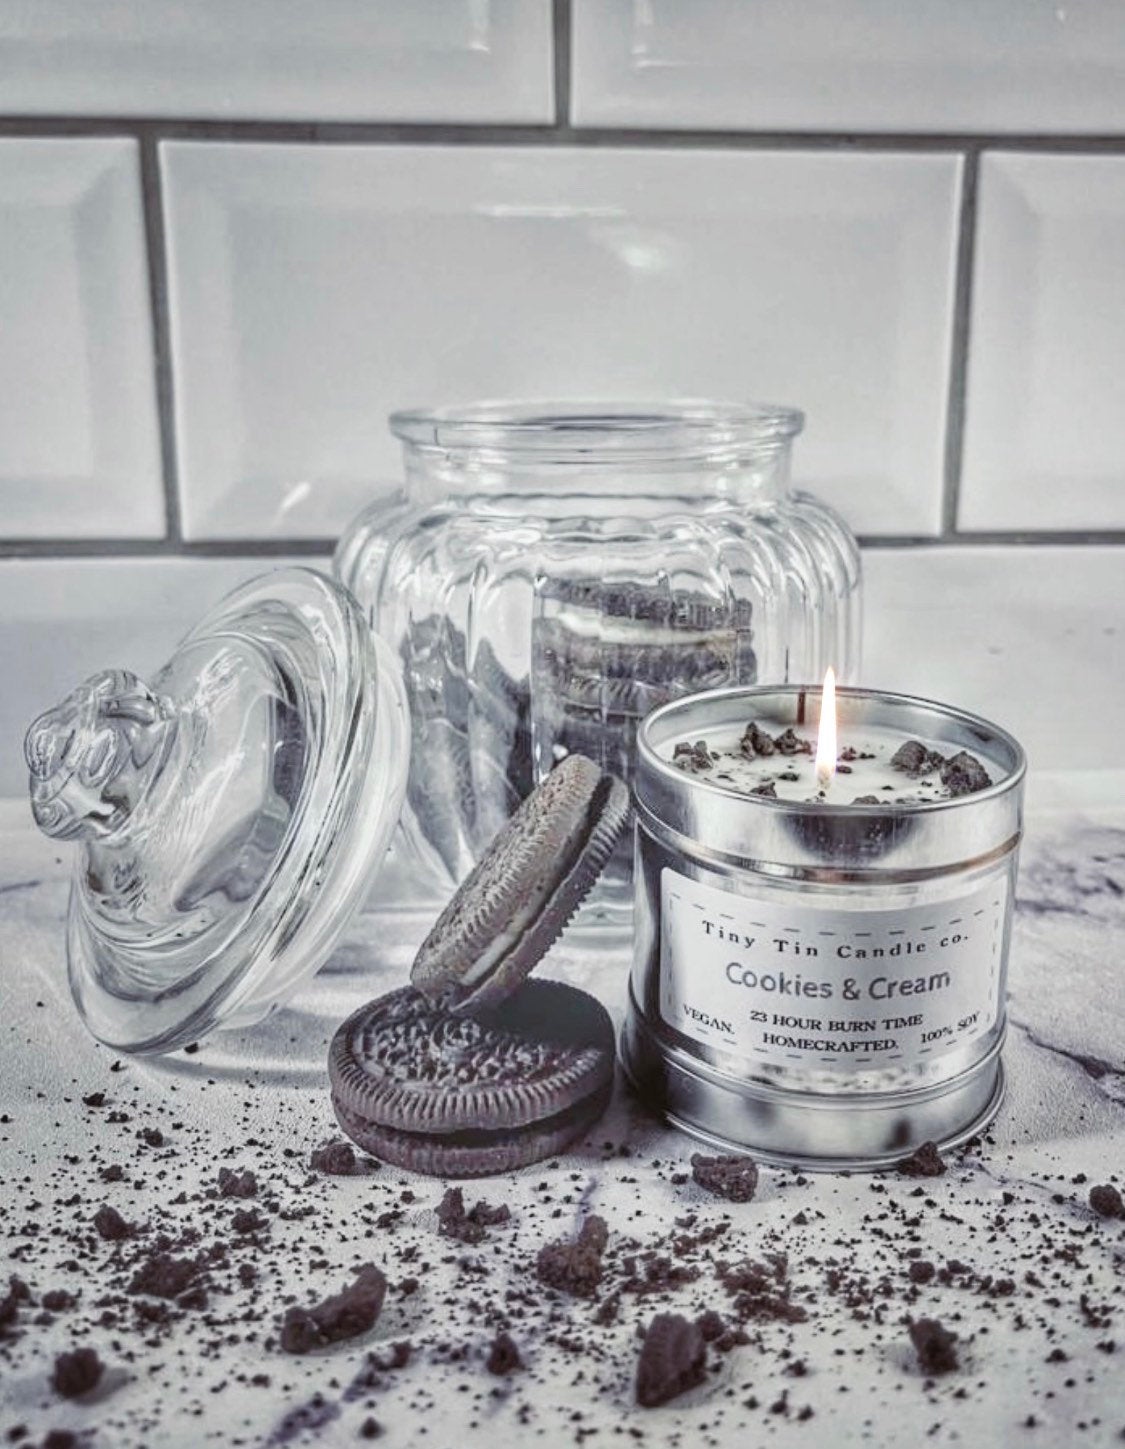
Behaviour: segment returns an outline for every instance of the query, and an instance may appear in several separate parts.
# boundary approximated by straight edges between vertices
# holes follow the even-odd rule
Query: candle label
[[[766,1065],[826,1064],[846,1070],[936,1057],[963,1047],[992,1030],[999,1014],[1002,951],[1008,892],[1006,876],[998,875],[942,901],[880,909],[837,909],[749,899],[663,868],[660,1009],[666,1023],[687,1037]]]

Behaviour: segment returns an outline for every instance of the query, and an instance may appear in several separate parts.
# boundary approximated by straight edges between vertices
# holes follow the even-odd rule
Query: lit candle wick
[[[835,677],[833,669],[828,667],[823,685],[821,713],[815,761],[815,774],[821,789],[827,789],[836,773],[837,739],[835,693]]]

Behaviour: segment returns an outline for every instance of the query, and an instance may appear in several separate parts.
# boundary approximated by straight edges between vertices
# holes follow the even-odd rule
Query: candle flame
[[[833,669],[829,667],[826,673],[823,687],[821,713],[815,762],[816,777],[821,788],[826,789],[831,783],[836,772],[837,738],[835,692],[835,677]]]

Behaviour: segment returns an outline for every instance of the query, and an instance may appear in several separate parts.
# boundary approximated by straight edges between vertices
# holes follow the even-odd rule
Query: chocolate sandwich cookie
[[[411,988],[390,993],[354,1013],[336,1032],[328,1056],[333,1105],[341,1127],[365,1152],[418,1172],[452,1176],[475,1176],[511,1170],[553,1155],[592,1126],[608,1103],[613,1083],[615,1047],[613,1026],[604,1008],[589,994],[558,982],[525,980],[598,876],[623,829],[629,804],[626,786],[580,755],[562,761],[507,821],[440,917],[415,958]]]
[[[341,1127],[363,1150],[384,1161],[418,1172],[451,1177],[473,1177],[513,1170],[555,1154],[593,1125],[609,1101],[614,1073],[614,1031],[606,1010],[589,994],[555,981],[527,981],[500,1004],[471,1016],[453,1014],[443,1005],[434,1005],[412,986],[389,994],[356,1011],[336,1032],[328,1057],[333,1106]]]
[[[629,796],[625,785],[586,757],[574,753],[561,761],[501,828],[489,848],[455,894],[418,951],[410,976],[414,985],[433,1001],[441,1000],[455,1013],[492,1005],[512,992],[553,944],[607,862],[628,818]]]
[[[750,609],[744,601],[722,602],[640,587],[556,585],[548,601],[553,610],[533,621],[532,663],[539,758],[545,750],[586,753],[627,780],[632,778],[636,728],[645,714],[683,694],[755,681],[758,669],[750,629]]]
[[[736,682],[745,669],[745,650],[749,636],[740,636],[730,625],[702,631],[624,621],[598,621],[596,629],[588,622],[560,616],[537,622],[533,644],[533,667],[537,685],[569,703],[642,715],[668,696],[667,691],[682,693]]]
[[[717,598],[686,589],[677,589],[636,580],[618,580],[585,576],[573,578],[552,578],[540,591],[542,599],[612,619],[626,619],[704,631],[723,627],[746,631],[751,627],[753,606],[749,599],[736,597]]]

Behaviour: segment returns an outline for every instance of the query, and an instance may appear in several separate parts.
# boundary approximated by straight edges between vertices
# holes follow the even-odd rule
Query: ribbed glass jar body
[[[391,426],[406,448],[405,486],[361,514],[341,539],[336,572],[401,660],[412,717],[412,756],[403,827],[410,846],[443,883],[463,877],[502,821],[562,754],[579,750],[631,780],[636,727],[649,710],[679,695],[713,687],[768,682],[819,682],[830,663],[845,681],[854,678],[859,665],[860,571],[857,544],[842,520],[819,500],[788,488],[790,448],[803,417],[790,408],[687,402],[644,407],[489,405],[393,416]],[[631,851],[624,845],[609,874],[624,888],[631,874]]]

